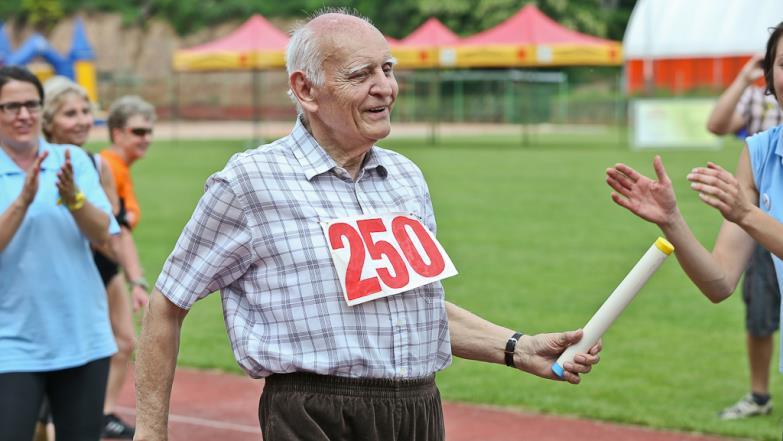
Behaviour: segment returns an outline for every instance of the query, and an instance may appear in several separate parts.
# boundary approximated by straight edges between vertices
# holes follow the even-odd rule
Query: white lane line
[[[259,427],[218,421],[202,418],[179,415],[173,414],[169,414],[169,421],[219,429],[230,430],[247,433],[260,434],[261,432]],[[135,416],[136,414],[135,408],[119,406],[114,407],[121,413]]]

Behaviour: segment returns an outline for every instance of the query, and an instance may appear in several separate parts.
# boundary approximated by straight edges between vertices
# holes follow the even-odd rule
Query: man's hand
[[[520,361],[516,365],[522,370],[543,378],[561,380],[553,372],[551,368],[553,364],[565,349],[581,340],[583,334],[582,330],[568,332],[527,335],[521,337],[516,347],[515,358]],[[567,362],[563,365],[564,371],[563,379],[573,384],[577,384],[581,381],[580,374],[590,373],[593,365],[598,363],[600,359],[598,354],[603,347],[600,340],[585,354],[576,354],[573,363]]]

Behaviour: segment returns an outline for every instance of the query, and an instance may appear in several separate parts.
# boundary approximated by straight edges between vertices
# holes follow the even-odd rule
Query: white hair
[[[316,87],[324,85],[323,56],[320,50],[319,36],[307,25],[313,20],[323,15],[330,14],[340,14],[352,16],[360,19],[373,26],[368,18],[360,15],[354,10],[347,8],[328,7],[317,10],[306,22],[298,24],[291,32],[291,37],[286,48],[286,66],[288,77],[294,72],[301,71],[309,82]],[[288,93],[289,97],[296,106],[298,113],[302,113],[301,105],[293,91],[289,88]]]

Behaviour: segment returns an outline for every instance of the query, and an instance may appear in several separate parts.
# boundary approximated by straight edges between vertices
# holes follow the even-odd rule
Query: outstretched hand
[[[746,215],[755,207],[746,196],[735,176],[720,166],[709,161],[707,167],[700,167],[694,168],[687,178],[691,183],[691,188],[698,192],[701,200],[714,208],[718,209],[726,220],[739,224]]]
[[[552,366],[565,349],[581,340],[584,331],[578,330],[567,332],[540,334],[529,336],[523,336],[517,346],[519,365],[521,369],[540,377],[551,379],[560,380],[552,371]],[[581,381],[580,374],[590,373],[593,365],[600,361],[598,354],[602,348],[602,344],[600,340],[585,354],[578,354],[574,357],[574,361],[565,363],[563,379],[573,384],[577,384]]]
[[[670,180],[665,170],[660,156],[656,156],[653,163],[657,178],[657,182],[639,173],[632,168],[624,164],[618,164],[606,170],[607,177],[606,182],[614,190],[611,195],[614,202],[642,218],[660,226],[671,222],[677,213],[676,197]]]

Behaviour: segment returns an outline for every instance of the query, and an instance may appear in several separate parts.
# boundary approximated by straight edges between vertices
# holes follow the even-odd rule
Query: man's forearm
[[[178,351],[181,325],[187,311],[178,308],[162,295],[159,291],[155,290],[152,295],[144,321],[137,354],[136,367],[136,400],[137,412],[135,440],[155,441],[167,439],[168,410]]]
[[[457,357],[493,363],[504,363],[504,349],[507,339],[512,335],[513,331],[488,321],[454,304],[447,302],[446,307],[448,315],[452,353]]]

